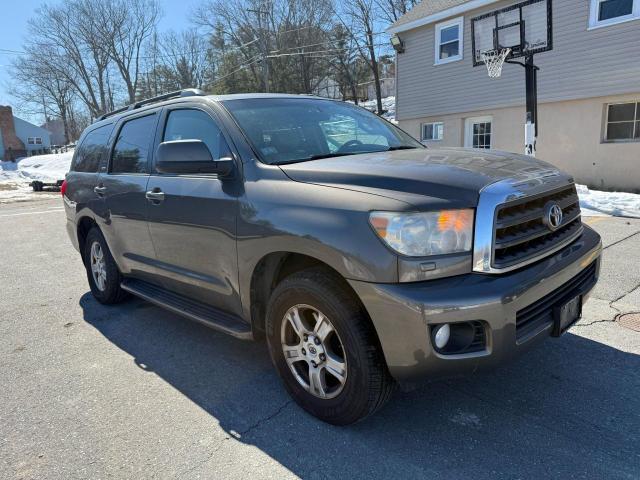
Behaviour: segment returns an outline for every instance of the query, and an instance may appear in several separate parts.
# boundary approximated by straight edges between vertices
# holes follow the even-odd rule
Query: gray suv
[[[358,421],[384,406],[396,384],[409,385],[422,380],[460,374],[503,364],[544,338],[561,336],[580,317],[582,306],[599,276],[601,245],[599,235],[582,223],[574,179],[545,162],[509,153],[482,150],[426,148],[392,124],[363,109],[346,103],[306,96],[260,94],[208,96],[191,89],[140,102],[102,117],[84,131],[63,188],[69,237],[82,256],[93,296],[102,304],[116,304],[131,294],[241,339],[266,339],[272,360],[289,394],[307,411],[329,423],[343,425]]]

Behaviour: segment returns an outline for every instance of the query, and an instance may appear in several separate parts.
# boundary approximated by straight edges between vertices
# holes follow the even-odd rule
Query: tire
[[[121,302],[128,297],[128,293],[121,289],[120,285],[122,280],[122,277],[105,241],[104,237],[98,228],[93,227],[87,235],[84,248],[84,261],[87,273],[88,280],[92,293],[96,300],[102,304],[116,304]],[[100,274],[94,275],[94,268],[97,263],[93,250],[95,245],[99,246],[99,249],[102,254],[102,262],[99,268]]]
[[[285,279],[276,287],[269,301],[266,323],[267,339],[271,358],[288,392],[297,403],[309,413],[326,422],[335,425],[347,425],[361,420],[377,411],[389,400],[395,384],[389,373],[374,329],[362,306],[348,289],[342,286],[343,280],[325,269],[314,268],[293,274]],[[307,333],[307,340],[297,333],[294,328],[296,314],[302,323],[298,331]],[[321,343],[315,343],[323,335],[316,332],[329,332]],[[324,359],[315,356],[319,352],[324,352]],[[321,323],[322,328],[313,330]],[[312,365],[316,360],[318,367]]]

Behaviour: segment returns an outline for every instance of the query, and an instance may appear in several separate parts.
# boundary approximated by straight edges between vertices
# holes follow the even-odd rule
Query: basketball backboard
[[[484,65],[482,54],[488,51],[507,49],[511,50],[509,58],[524,57],[552,49],[552,13],[551,0],[527,0],[471,19],[473,49],[474,55],[473,61],[475,66]]]

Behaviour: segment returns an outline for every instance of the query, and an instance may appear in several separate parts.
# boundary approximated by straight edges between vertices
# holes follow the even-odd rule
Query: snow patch
[[[397,121],[395,120],[396,112],[396,100],[395,96],[390,96],[382,99],[382,106],[385,113],[381,116],[387,120],[397,124]],[[377,102],[375,99],[359,103],[359,106],[371,111],[377,111]]]
[[[70,167],[73,151],[64,153],[41,155],[22,158],[16,162],[0,161],[0,203],[27,200],[37,197],[29,185],[31,181],[36,180],[48,183],[54,183],[59,180],[63,180]]]
[[[607,215],[640,218],[640,194],[621,192],[608,192],[593,190],[584,185],[576,185],[583,216],[598,216]]]

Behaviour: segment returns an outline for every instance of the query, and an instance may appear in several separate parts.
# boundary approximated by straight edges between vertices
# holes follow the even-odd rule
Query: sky
[[[0,105],[8,105],[15,106],[15,101],[8,92],[11,80],[8,71],[12,60],[16,58],[15,54],[2,52],[4,50],[23,51],[23,43],[27,33],[27,24],[29,19],[36,14],[37,9],[45,0],[0,0]],[[193,8],[199,4],[200,0],[159,0],[164,13],[159,26],[159,31],[174,30],[181,30],[190,26],[189,15]],[[56,0],[49,0],[45,3],[56,4]],[[24,120],[33,121],[42,119],[28,118]]]

